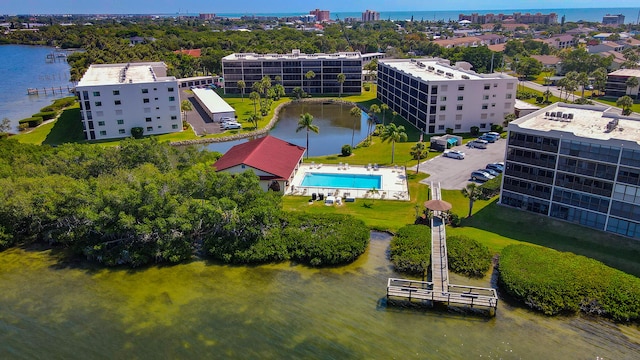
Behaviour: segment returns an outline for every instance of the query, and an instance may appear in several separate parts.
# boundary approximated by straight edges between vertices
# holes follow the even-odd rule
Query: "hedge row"
[[[27,124],[28,127],[36,127],[43,123],[43,118],[38,116],[39,117],[34,116],[34,117],[27,118],[19,120],[19,124],[21,125],[23,124]]]
[[[423,274],[430,267],[431,251],[431,235],[430,228],[423,225],[409,225],[400,228],[391,241],[390,246],[390,259],[397,271],[404,273],[415,274]]]
[[[524,245],[510,245],[501,252],[499,268],[500,272],[500,286],[512,296],[536,310],[549,315],[582,312],[606,316],[618,321],[636,321],[640,319],[640,279],[609,267],[595,260],[569,253]]]
[[[472,277],[483,277],[490,267],[492,255],[486,246],[473,239],[463,236],[451,236],[447,238],[448,261],[450,270],[457,273]]]
[[[61,110],[74,104],[76,101],[75,97],[66,97],[59,99],[55,100],[52,104],[42,108],[40,111],[43,112],[49,112],[53,111],[56,112]]]
[[[44,120],[50,120],[55,118],[57,114],[57,112],[55,111],[42,111],[38,113],[33,115],[33,117],[40,117]]]

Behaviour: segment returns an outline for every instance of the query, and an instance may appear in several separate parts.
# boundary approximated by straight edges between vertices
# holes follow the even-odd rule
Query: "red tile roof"
[[[245,165],[273,175],[278,178],[288,180],[302,157],[306,149],[271,136],[267,136],[234,146],[227,152],[213,165],[217,171],[222,171],[238,165]]]
[[[175,50],[174,53],[179,54],[187,55],[198,58],[201,57],[201,49],[183,49],[179,50]]]

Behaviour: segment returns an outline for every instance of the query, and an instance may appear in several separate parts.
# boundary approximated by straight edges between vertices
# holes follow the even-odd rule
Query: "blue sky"
[[[614,2],[608,2],[588,0],[517,0],[453,0],[438,2],[418,0],[344,0],[305,1],[287,0],[242,0],[238,1],[226,0],[136,0],[129,1],[117,0],[0,0],[0,14],[33,14],[102,13],[161,13],[174,14],[180,12],[203,13],[305,13],[317,7],[335,12],[355,11],[360,12],[369,9],[380,11],[403,11],[412,10],[416,11],[461,10],[528,9],[626,7],[639,7],[638,0],[618,0]]]

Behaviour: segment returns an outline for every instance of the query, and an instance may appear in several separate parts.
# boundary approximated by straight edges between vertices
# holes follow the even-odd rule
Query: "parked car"
[[[494,143],[498,138],[493,135],[488,134],[490,133],[486,133],[482,135],[477,139],[480,139],[486,141],[490,143]]]
[[[468,142],[467,145],[468,147],[473,148],[486,149],[487,147],[487,143],[489,143],[485,140],[479,139],[475,139],[475,140]]]
[[[488,173],[484,171],[473,171],[471,174],[471,179],[474,181],[482,181],[482,182],[490,180],[494,178],[494,176],[493,176]]]
[[[499,173],[502,173],[504,170],[504,165],[503,165],[499,163],[491,163],[486,165],[486,168],[489,169],[493,170]]]
[[[484,169],[480,169],[476,170],[479,171],[486,172],[495,177],[499,175],[500,174],[496,171],[491,169],[486,168]]]
[[[496,138],[496,140],[501,138],[501,134],[497,132],[489,132],[485,134],[492,136]]]
[[[230,122],[235,122],[237,121],[233,118],[229,117],[221,117],[220,120],[221,123]]]
[[[594,86],[591,84],[585,86],[585,90],[594,90]]]
[[[445,151],[443,154],[444,157],[447,157],[461,160],[465,158],[465,153],[461,151],[457,150],[448,150],[450,151]]]
[[[226,122],[222,125],[225,130],[234,129],[241,129],[242,127],[242,125],[240,123],[236,122]]]

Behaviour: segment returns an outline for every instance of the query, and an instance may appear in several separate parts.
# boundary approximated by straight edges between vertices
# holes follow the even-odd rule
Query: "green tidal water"
[[[0,359],[176,359],[180,358],[289,359],[465,359],[471,358],[532,359],[637,359],[640,352],[640,327],[622,326],[583,317],[549,318],[501,302],[495,318],[491,318],[408,307],[387,307],[385,299],[387,277],[397,277],[387,258],[389,237],[374,232],[369,250],[356,262],[348,266],[331,269],[312,269],[287,263],[250,267],[225,266],[201,261],[169,267],[155,267],[134,271],[60,266],[50,253],[15,249],[0,253]],[[452,276],[451,283],[488,286],[491,279],[475,280]]]

